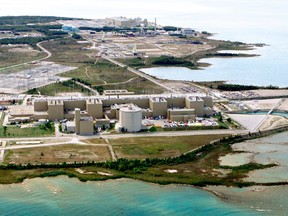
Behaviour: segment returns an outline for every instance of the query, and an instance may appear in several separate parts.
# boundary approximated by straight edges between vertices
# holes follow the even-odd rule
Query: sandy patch
[[[219,158],[220,164],[222,166],[239,166],[250,163],[252,161],[254,154],[252,153],[240,153],[236,154],[228,154]]]
[[[284,99],[280,106],[277,108],[277,110],[286,111],[288,112],[288,99],[286,99],[288,98]]]
[[[85,175],[90,174],[96,174],[93,172],[88,172],[85,170],[79,168],[75,168],[75,171],[81,174],[87,174]]]
[[[277,128],[284,126],[288,126],[288,119],[284,118],[285,117],[277,116],[269,115],[268,117],[267,115],[267,120],[265,120],[259,129],[262,130],[267,130]]]
[[[279,96],[288,95],[288,90],[286,89],[280,89],[276,90],[251,90],[251,92],[255,92],[253,93],[257,94],[262,97],[277,96]]]
[[[105,176],[112,176],[114,175],[109,173],[103,172],[97,172],[97,174]]]
[[[265,120],[266,116],[267,115],[255,115],[237,114],[228,114],[228,116],[236,121],[240,124],[247,129],[251,131],[254,131],[259,125],[260,127],[261,122]]]
[[[177,173],[178,171],[179,170],[170,169],[166,169],[168,170],[164,170],[164,172],[169,173]]]
[[[275,105],[281,101],[281,99],[267,99],[265,100],[259,100],[243,101],[243,102],[246,106],[253,110],[268,110],[272,109]]]

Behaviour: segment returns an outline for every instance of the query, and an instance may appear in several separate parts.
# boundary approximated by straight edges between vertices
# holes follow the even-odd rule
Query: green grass
[[[105,90],[116,89],[126,89],[133,92],[140,94],[163,93],[163,89],[160,87],[149,81],[139,77],[125,68],[122,68],[107,61],[103,59],[96,60],[93,56],[93,52],[82,49],[90,44],[79,44],[76,40],[69,38],[64,39],[51,41],[43,43],[42,46],[44,47],[52,53],[52,55],[49,59],[49,61],[53,61],[57,63],[69,65],[79,67],[72,71],[62,74],[63,77],[76,78],[87,81],[94,86],[103,86]],[[66,89],[56,84],[55,88],[48,87],[43,90],[43,95],[55,95],[55,91],[67,92],[70,89]],[[136,79],[128,83],[124,83],[135,77]],[[104,85],[105,83],[108,85]]]
[[[2,67],[3,68],[14,65],[39,59],[46,56],[47,54],[43,52],[32,52],[28,51],[26,52],[10,51],[14,49],[15,48],[0,47],[0,71]]]
[[[107,85],[103,86],[104,88],[104,90],[119,89],[125,89],[136,94],[160,94],[164,92],[162,88],[147,80],[139,77],[128,83],[123,84],[111,85]]]
[[[116,152],[117,156],[130,159],[143,158],[165,158],[179,155],[203,145],[213,140],[220,139],[225,135],[208,135],[204,136],[200,135],[195,136],[184,136],[178,137],[180,136],[170,137],[145,137],[129,138],[111,139],[110,142],[113,146],[113,147]]]
[[[83,47],[90,45],[88,44],[81,44],[77,43],[77,41],[71,38],[62,38],[64,39],[50,41],[48,42],[42,43],[42,46],[48,50],[52,53],[52,55],[49,59],[49,61],[53,61],[57,63],[64,64],[72,65],[76,65],[79,63],[84,63],[88,61],[90,61],[88,55],[93,53],[91,52],[93,51],[84,50]]]
[[[41,87],[37,89],[41,94],[41,95],[45,95],[54,96],[58,94],[58,93],[73,92],[79,92],[85,94],[83,95],[87,95],[90,93],[84,92],[86,91],[82,92],[82,89],[76,85],[75,86],[73,89],[63,85],[64,84],[58,83],[54,83],[43,87]]]
[[[75,70],[72,71],[64,74],[61,76],[67,77],[71,77],[78,78],[89,82],[93,85],[100,85],[104,84],[103,80],[104,81],[108,83],[113,83],[124,82],[132,78],[137,77],[132,73],[130,72],[126,69],[115,65],[105,60],[100,60],[95,64],[84,64],[80,65],[80,67]]]
[[[111,156],[107,147],[105,146],[85,146],[69,144],[70,145],[63,145],[40,147],[32,148],[18,149],[11,150],[9,154],[5,156],[4,164],[14,163],[17,164],[21,163],[24,164],[32,164],[63,163],[63,162],[70,163],[76,162],[99,161],[111,161]]]
[[[0,137],[20,137],[37,137],[46,136],[50,136],[54,134],[54,132],[50,130],[41,130],[39,127],[19,128],[15,126],[7,126],[6,136],[5,136],[4,132],[4,128],[2,127],[0,127]]]
[[[177,158],[175,158],[173,163],[168,163],[162,164],[160,160],[154,165],[146,167],[146,169],[139,169],[135,168],[132,170],[123,172],[92,166],[79,165],[81,169],[91,173],[86,175],[78,173],[74,168],[69,168],[69,164],[67,168],[27,168],[23,170],[8,169],[6,170],[0,169],[0,183],[4,184],[9,183],[20,182],[27,178],[44,177],[62,175],[66,175],[70,177],[76,177],[82,181],[96,181],[110,179],[121,178],[125,177],[161,184],[170,184],[174,183],[183,184],[189,184],[197,186],[216,185],[239,186],[239,187],[255,185],[253,182],[243,182],[242,179],[246,176],[249,171],[271,167],[273,165],[249,164],[237,167],[223,167],[231,170],[231,173],[225,176],[218,175],[215,169],[224,168],[219,165],[219,156],[220,156],[233,152],[230,146],[233,142],[227,141],[204,151],[197,157],[186,162],[180,163],[177,162]],[[113,177],[107,176],[102,176],[96,172],[98,171],[112,173]],[[177,170],[177,173],[167,173],[168,168]],[[131,139],[126,139],[126,142],[132,145],[136,141]],[[145,139],[137,140],[142,143],[146,143]],[[125,139],[120,139],[115,143],[121,143]],[[136,161],[130,161],[131,165]],[[138,161],[140,167],[142,162]],[[113,162],[107,162],[111,164]]]

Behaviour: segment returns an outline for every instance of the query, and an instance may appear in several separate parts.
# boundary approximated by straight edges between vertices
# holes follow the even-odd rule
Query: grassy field
[[[11,150],[6,155],[4,163],[15,163],[19,164],[20,163],[25,164],[32,163],[30,164],[50,163],[73,162],[102,161],[111,160],[111,156],[107,147],[91,146],[69,145],[63,145],[59,146],[55,146],[34,148]]]
[[[196,148],[210,142],[210,141],[222,138],[224,135],[208,135],[204,136],[198,135],[196,136],[184,136],[178,137],[180,136],[170,137],[143,137],[131,138],[111,139],[110,142],[112,144],[116,154],[120,158],[134,159],[155,158],[164,158],[176,156]]]
[[[38,127],[20,128],[19,128],[15,126],[7,126],[6,132],[6,136],[5,135],[5,131],[4,127],[0,127],[0,137],[36,137],[46,136],[50,136],[54,134],[54,131],[49,130],[45,130],[41,129]]]
[[[99,181],[104,180],[125,177],[120,173],[116,171],[93,167],[86,167],[81,169],[88,172],[92,174],[82,174],[78,172],[73,168],[57,169],[58,168],[41,169],[19,170],[0,170],[0,184],[4,184],[19,183],[26,179],[40,177],[51,177],[59,175],[66,175],[70,177],[77,177],[79,180],[84,181]],[[107,176],[96,173],[98,172],[103,172],[112,174],[114,176]]]
[[[82,65],[77,69],[73,71],[63,74],[63,76],[68,77],[80,78],[80,79],[88,81],[93,85],[101,85],[105,83],[105,82],[109,83],[113,83],[124,82],[132,78],[137,77],[132,73],[130,72],[126,69],[115,65],[105,60],[100,60],[95,64],[84,64]]]
[[[89,93],[84,91],[83,93],[82,89],[76,85],[75,84],[75,88],[72,89],[60,83],[52,83],[54,84],[49,84],[49,85],[38,88],[37,89],[41,94],[42,95],[54,96],[60,93],[75,92],[79,92],[85,95],[89,95]]]
[[[219,164],[219,157],[232,152],[229,143],[224,143],[214,146],[212,149],[202,152],[198,157],[182,163],[175,158],[174,162],[154,165],[140,171],[132,170],[123,172],[112,169],[106,169],[103,167],[84,165],[79,164],[81,173],[76,168],[50,168],[29,168],[24,170],[6,169],[7,170],[0,169],[0,183],[5,184],[9,183],[20,182],[27,178],[44,177],[48,177],[60,175],[67,175],[70,177],[76,177],[82,181],[95,181],[119,178],[131,178],[161,184],[170,184],[174,183],[183,184],[189,184],[198,186],[215,185],[240,186],[250,186],[256,184],[252,182],[243,182],[242,179],[246,176],[249,171],[267,168],[276,165],[269,165],[249,164],[237,167],[221,167]],[[49,154],[48,157],[52,157],[50,155],[56,153],[52,151],[44,152],[38,149],[33,157],[37,160],[42,157],[46,157],[45,154]],[[24,158],[30,157],[29,152],[21,152]],[[134,141],[132,140],[126,140],[127,145],[133,145]],[[115,141],[115,145],[124,141],[120,139]],[[223,175],[220,170],[224,168],[227,174]],[[8,158],[12,157],[14,153],[12,152],[8,153]],[[99,172],[107,173],[112,176],[105,176]],[[140,141],[142,144],[148,142],[143,139]],[[130,161],[131,165],[136,162]],[[174,173],[169,172],[173,169]],[[79,148],[75,151],[79,152]],[[61,148],[61,153],[64,151]],[[139,161],[140,165],[143,162]]]
[[[43,43],[41,45],[52,53],[52,55],[49,59],[49,61],[53,61],[57,63],[63,64],[76,65],[76,67],[78,63],[84,63],[92,60],[89,60],[89,55],[91,55],[92,51],[85,50],[82,48],[88,45],[82,44],[77,43],[77,41],[71,38],[64,38],[66,39],[55,40]]]
[[[45,57],[47,54],[43,52],[33,51],[32,51],[25,47],[26,48],[18,48],[4,47],[0,47],[0,69],[5,67],[31,61]]]
[[[149,81],[139,77],[125,68],[122,68],[102,59],[96,61],[92,51],[82,50],[85,45],[77,43],[74,39],[65,39],[54,41],[44,43],[43,46],[53,53],[49,60],[54,61],[58,63],[65,64],[79,67],[75,70],[62,74],[63,77],[76,78],[87,81],[93,85],[91,86],[103,86],[104,90],[115,89],[127,89],[128,91],[132,91],[136,93],[142,93],[146,94],[151,93],[163,93],[163,89],[160,87]],[[69,90],[57,85],[56,85],[54,90],[51,91],[48,86],[43,88],[43,95],[55,95],[55,90],[64,92]]]
[[[135,79],[128,83],[119,84],[113,85],[104,85],[104,90],[122,89],[126,89],[131,92],[133,92],[137,94],[160,94],[164,92],[162,88],[161,87],[156,85],[148,80],[139,77]]]

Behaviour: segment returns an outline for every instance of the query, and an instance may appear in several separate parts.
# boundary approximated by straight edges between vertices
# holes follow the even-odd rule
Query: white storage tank
[[[136,106],[132,105],[129,105],[131,106],[121,108],[120,111],[119,119],[120,121],[120,125],[123,127],[124,131],[131,132],[137,132],[141,131],[142,127],[142,109]]]

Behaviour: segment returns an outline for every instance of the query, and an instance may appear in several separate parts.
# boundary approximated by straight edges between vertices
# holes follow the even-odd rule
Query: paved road
[[[221,134],[225,135],[234,134],[245,134],[250,132],[247,130],[191,130],[193,131],[189,130],[187,131],[179,131],[163,132],[143,133],[115,134],[108,134],[102,135],[101,134],[102,138],[113,139],[123,138],[140,137],[163,137],[178,136],[182,136],[201,135],[206,135]]]
[[[196,130],[178,131],[164,132],[142,133],[138,133],[116,134],[100,134],[89,136],[76,136],[71,140],[75,139],[75,141],[80,140],[84,140],[98,138],[103,137],[101,138],[108,139],[128,138],[133,137],[145,137],[149,136],[151,137],[155,136],[159,137],[180,136],[201,135],[221,134],[225,135],[234,134],[245,134],[249,133],[249,130],[241,130],[237,129],[229,130],[224,130],[218,129],[220,130]],[[43,137],[11,138],[1,138],[2,141],[20,141],[35,140],[39,141],[52,140],[56,141],[67,140],[67,138],[71,138],[73,135],[69,134],[69,135],[61,137],[50,136],[48,137]]]
[[[2,163],[4,161],[5,157],[5,151],[6,143],[8,142],[4,141],[0,142],[1,144],[2,142],[2,147],[0,147],[4,149],[1,149],[0,154],[0,163]]]

